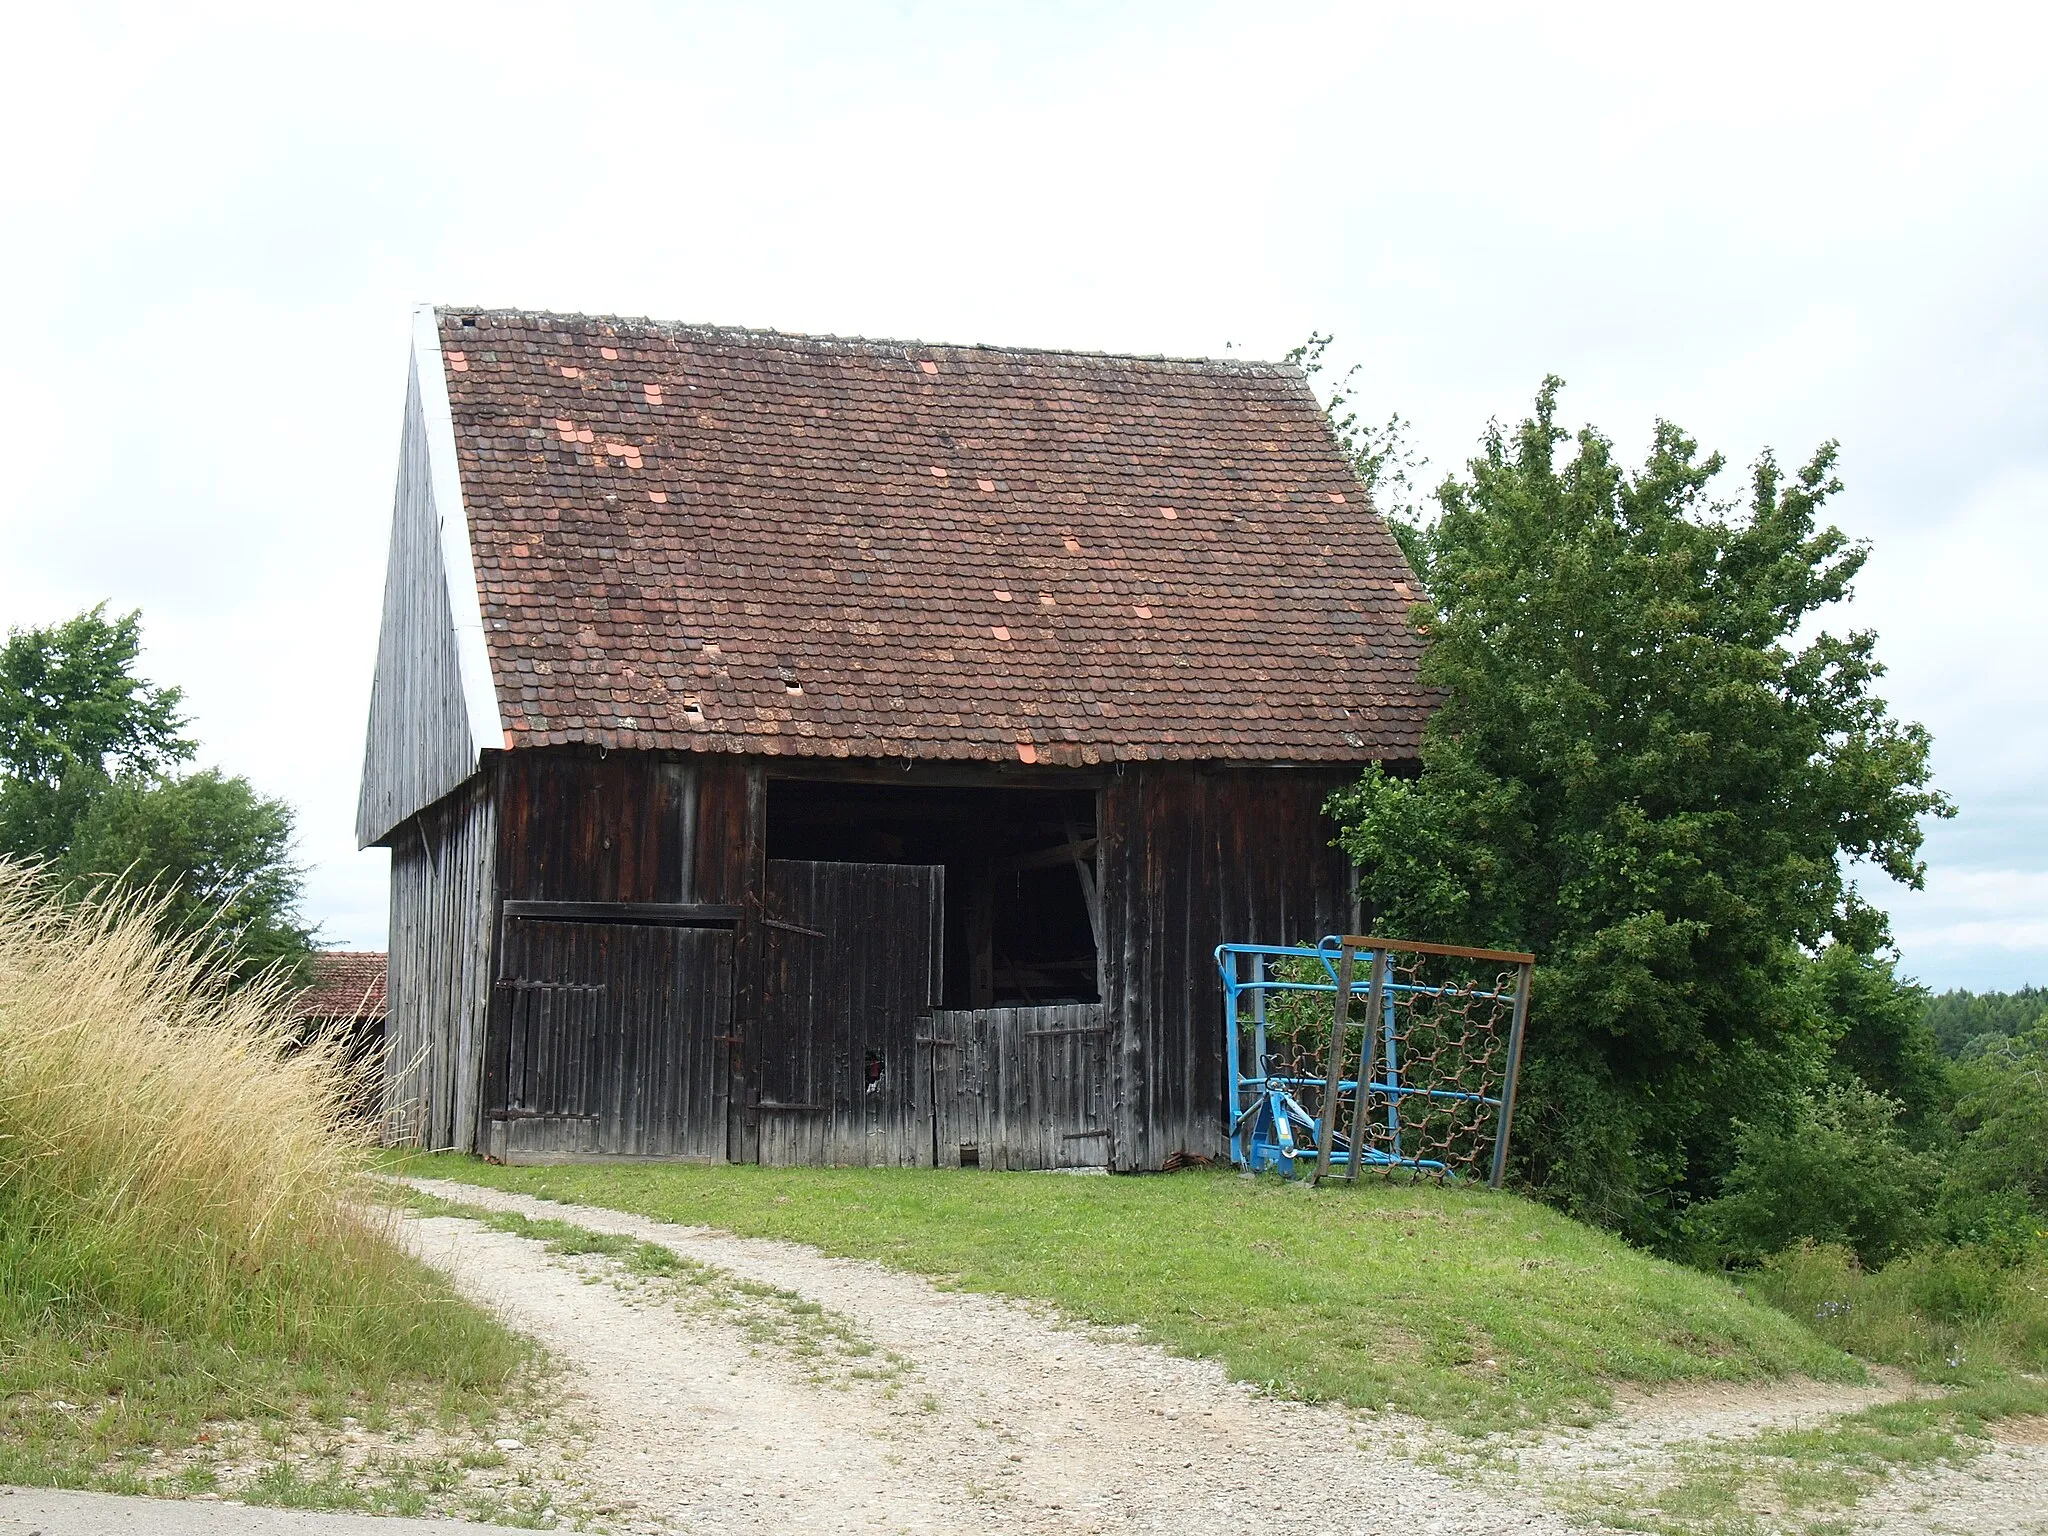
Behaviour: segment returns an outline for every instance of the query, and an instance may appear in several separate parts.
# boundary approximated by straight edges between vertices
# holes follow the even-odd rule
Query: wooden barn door
[[[731,929],[507,916],[495,1007],[503,1020],[493,1103],[487,1148],[500,1157],[658,1156],[722,1160],[725,1154],[733,936]]]
[[[920,1019],[940,1001],[944,896],[944,867],[772,860],[767,863],[762,1001],[756,1036],[746,1046],[760,1163],[777,1165],[929,1165],[933,1146],[929,1045],[919,1043]]]

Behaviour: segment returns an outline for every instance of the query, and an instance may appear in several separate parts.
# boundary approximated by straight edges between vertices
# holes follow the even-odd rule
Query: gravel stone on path
[[[1130,1335],[1063,1320],[1050,1306],[942,1289],[922,1278],[803,1247],[446,1181],[413,1180],[414,1186],[447,1199],[654,1242],[691,1261],[830,1309],[893,1362],[872,1381],[851,1381],[780,1345],[742,1314],[675,1299],[689,1288],[627,1282],[609,1260],[549,1257],[541,1244],[455,1218],[409,1220],[415,1250],[550,1349],[566,1368],[589,1443],[574,1472],[615,1530],[645,1532],[1167,1533],[1285,1529],[1400,1536],[1517,1532],[1550,1536],[1581,1528],[1542,1502],[1575,1480],[1670,1476],[1683,1455],[1922,1391],[1896,1372],[1861,1387],[1807,1382],[1691,1386],[1650,1394],[1618,1392],[1615,1415],[1588,1429],[1560,1429],[1499,1447],[1521,1474],[1452,1476],[1412,1454],[1458,1450],[1420,1421],[1272,1399],[1228,1380],[1217,1362],[1175,1357]],[[2048,1533],[2048,1421],[2024,1421],[1999,1430],[2003,1442],[1965,1465],[1896,1474],[1836,1520],[1847,1530],[1886,1533]]]

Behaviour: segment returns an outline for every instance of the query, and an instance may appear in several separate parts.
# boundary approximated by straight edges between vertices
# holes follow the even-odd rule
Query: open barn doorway
[[[1099,917],[1096,872],[1096,795],[1092,790],[1062,791],[997,786],[939,787],[774,778],[768,786],[767,852],[769,859],[945,866],[943,1003],[950,1008],[1097,1002],[1100,998]]]

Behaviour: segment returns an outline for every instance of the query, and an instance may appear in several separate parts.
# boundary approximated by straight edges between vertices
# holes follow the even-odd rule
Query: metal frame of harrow
[[[1360,1166],[1401,1167],[1455,1179],[1456,1172],[1440,1161],[1391,1155],[1370,1147],[1355,1161],[1351,1149],[1364,1143],[1368,1097],[1384,1096],[1397,1150],[1401,1101],[1410,1095],[1481,1103],[1496,1108],[1496,1123],[1488,1186],[1499,1188],[1504,1175],[1517,1086],[1534,955],[1361,936],[1330,935],[1314,947],[1224,943],[1214,950],[1224,989],[1224,1023],[1231,1098],[1228,1130],[1232,1163],[1255,1173],[1274,1167],[1291,1178],[1299,1161],[1313,1156],[1317,1183],[1338,1166],[1354,1181]],[[1517,973],[1514,992],[1474,991],[1475,998],[1513,1002],[1507,1059],[1500,1097],[1403,1083],[1401,1062],[1393,1047],[1397,993],[1442,993],[1445,989],[1392,981],[1391,956],[1398,951],[1515,965]],[[1276,1072],[1267,1051],[1266,1004],[1268,993],[1281,991],[1327,993],[1333,998],[1327,1073],[1320,1078]],[[1369,967],[1360,1072],[1346,1076],[1345,1039],[1356,988],[1353,962],[1362,955]],[[1354,1101],[1350,1132],[1337,1130],[1335,1118],[1313,1115],[1301,1104],[1297,1090],[1311,1086],[1323,1089],[1323,1105],[1335,1105],[1347,1091]],[[1308,958],[1320,961],[1329,981],[1291,981],[1271,975],[1271,959]],[[1243,998],[1250,995],[1253,1059],[1249,1073],[1242,1059]],[[1252,963],[1251,978],[1242,976],[1242,959]]]

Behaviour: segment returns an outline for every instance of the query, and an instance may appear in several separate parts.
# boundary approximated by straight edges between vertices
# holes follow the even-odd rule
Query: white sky
[[[2048,982],[2048,118],[2048,29],[2033,8],[1577,7],[1176,4],[471,7],[17,8],[0,68],[0,281],[14,295],[0,359],[0,417],[13,448],[0,485],[0,625],[48,622],[101,599],[144,610],[150,676],[185,686],[205,757],[299,807],[314,913],[334,943],[383,944],[385,856],[355,853],[351,833],[395,468],[410,306],[417,301],[506,305],[946,341],[1275,356],[1318,327],[1364,368],[1365,408],[1409,416],[1436,475],[1463,463],[1487,418],[1522,414],[1544,371],[1565,376],[1570,419],[1598,422],[1635,459],[1662,413],[1741,465],[1768,444],[1790,465],[1838,436],[1848,488],[1834,515],[1877,547],[1850,618],[1879,632],[1894,707],[1934,731],[1938,776],[1964,813],[1932,834],[1925,894],[1864,885],[1893,911],[1907,970],[1936,986]]]

